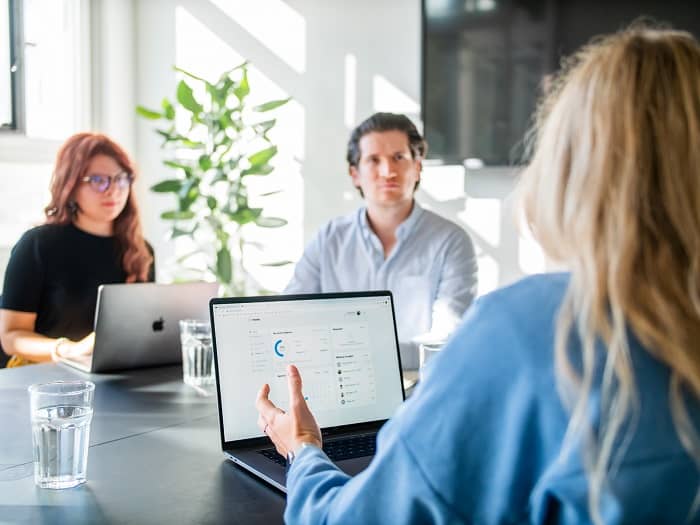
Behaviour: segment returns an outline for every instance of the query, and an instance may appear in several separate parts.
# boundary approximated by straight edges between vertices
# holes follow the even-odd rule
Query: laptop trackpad
[[[342,460],[335,462],[338,467],[346,473],[352,476],[354,476],[368,467],[372,459],[372,456],[363,456],[365,457],[354,458],[350,459]]]

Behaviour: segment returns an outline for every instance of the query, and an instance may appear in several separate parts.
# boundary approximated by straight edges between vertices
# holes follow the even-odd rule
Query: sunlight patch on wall
[[[209,0],[215,5],[272,52],[298,73],[304,73],[306,68],[306,22],[304,17],[282,0],[258,0],[254,2],[246,0]]]
[[[345,54],[345,90],[344,113],[344,121],[347,128],[351,129],[355,126],[356,118],[356,107],[357,97],[356,93],[357,87],[357,60],[354,54]]]
[[[525,274],[543,273],[546,269],[545,257],[542,249],[535,239],[528,233],[523,233],[518,240],[518,260],[521,271]]]
[[[412,98],[388,80],[383,75],[374,75],[373,80],[373,107],[375,111],[383,111],[408,114],[410,116],[418,116],[420,112],[420,107],[417,101]]]
[[[465,210],[458,215],[458,216],[479,238],[493,247],[497,247],[500,243],[501,225],[501,201],[496,198],[470,198],[467,199]]]
[[[497,261],[492,257],[483,253],[477,256],[478,268],[478,290],[477,295],[480,296],[495,290],[499,285],[499,266]]]
[[[444,202],[456,199],[463,199],[465,195],[465,184],[464,169],[460,166],[430,166],[424,168],[421,174],[420,188],[432,199],[439,202]]]

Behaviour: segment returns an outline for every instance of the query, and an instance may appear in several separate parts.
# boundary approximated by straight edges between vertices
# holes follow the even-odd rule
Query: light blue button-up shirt
[[[285,292],[290,293],[310,293],[375,290],[391,290],[394,297],[403,368],[414,369],[418,366],[417,346],[411,341],[417,336],[429,332],[440,334],[451,333],[476,294],[477,266],[474,246],[468,234],[459,226],[421,207],[415,201],[411,213],[396,231],[397,242],[386,260],[381,242],[369,226],[365,206],[346,216],[335,218],[322,227],[307,247]]]

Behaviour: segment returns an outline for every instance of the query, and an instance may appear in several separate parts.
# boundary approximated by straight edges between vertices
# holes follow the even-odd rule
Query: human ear
[[[355,187],[358,188],[360,187],[359,178],[359,173],[356,166],[350,166],[349,169],[349,174]]]

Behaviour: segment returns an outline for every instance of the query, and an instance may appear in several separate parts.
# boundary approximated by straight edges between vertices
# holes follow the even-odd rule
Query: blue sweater
[[[556,391],[553,354],[556,317],[569,279],[564,273],[534,276],[482,298],[468,312],[459,330],[432,364],[430,375],[379,433],[376,456],[367,469],[352,479],[336,468],[318,448],[302,448],[288,475],[288,499],[285,518],[288,523],[370,523],[581,524],[591,522],[587,509],[588,485],[578,447],[562,452],[562,444],[569,417]],[[630,345],[641,406],[638,424],[623,460],[603,496],[602,513],[606,524],[700,523],[700,512],[687,519],[700,481],[699,471],[678,440],[669,411],[669,371],[644,350],[633,336]],[[695,401],[688,406],[695,423],[700,422],[700,406]],[[594,418],[598,391],[593,390]]]

